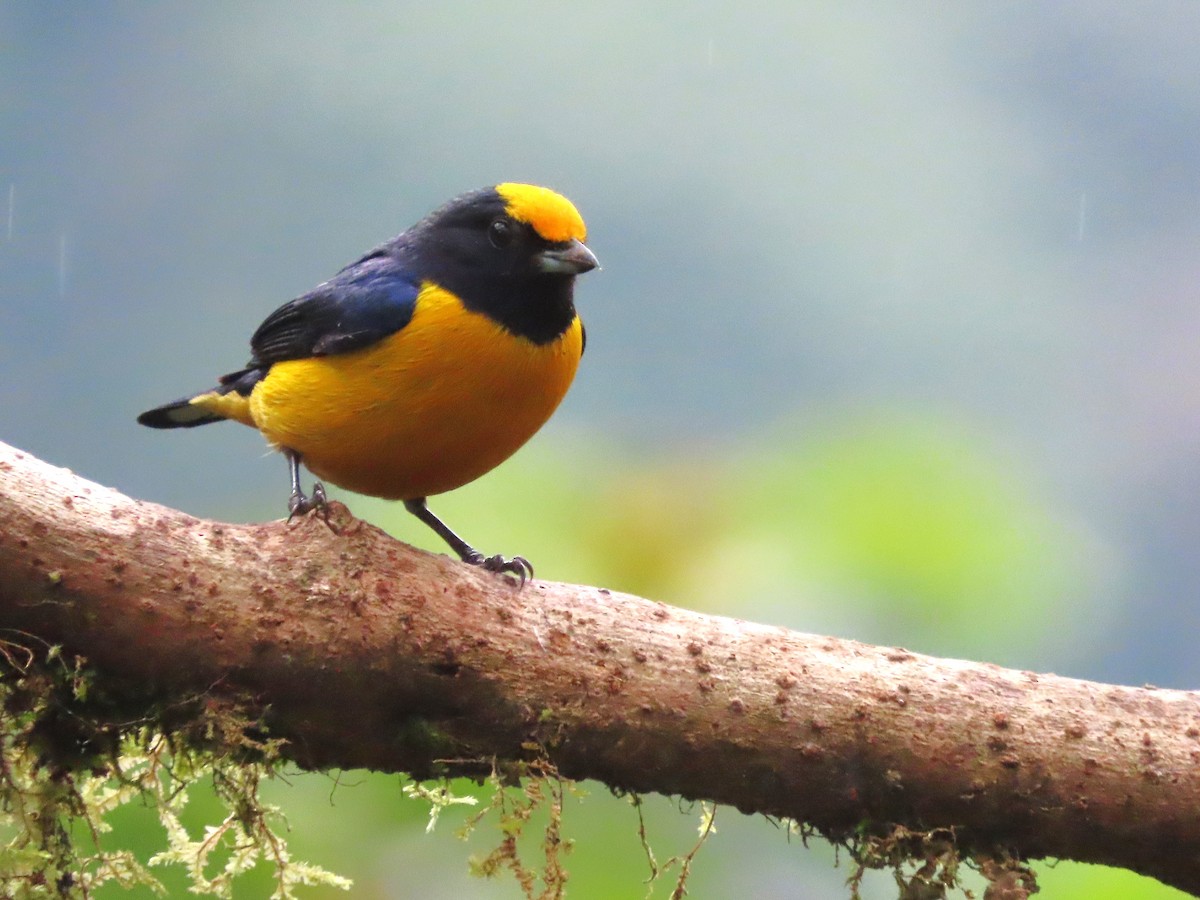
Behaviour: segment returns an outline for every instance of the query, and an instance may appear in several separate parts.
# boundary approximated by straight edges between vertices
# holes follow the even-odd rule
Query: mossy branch
[[[317,518],[252,525],[217,524],[126,497],[0,443],[0,629],[28,634],[89,660],[115,718],[164,709],[181,697],[249,697],[282,754],[305,768],[360,767],[424,776],[482,774],[532,760],[549,760],[565,777],[598,779],[617,790],[681,795],[802,822],[839,841],[937,832],[980,861],[1056,857],[1127,867],[1191,892],[1200,892],[1200,693],[1113,686],[916,654],[701,614],[598,588],[533,581],[524,587],[406,546],[336,507],[329,527]]]

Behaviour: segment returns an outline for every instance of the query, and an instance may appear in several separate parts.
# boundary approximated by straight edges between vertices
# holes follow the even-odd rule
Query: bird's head
[[[457,197],[429,215],[415,230],[419,236],[419,252],[443,280],[449,267],[461,276],[508,279],[569,278],[598,267],[596,256],[585,246],[586,226],[575,206],[563,196],[545,187],[515,183],[504,183]]]
[[[391,252],[424,282],[435,284],[457,296],[468,309],[485,314],[513,333],[540,343],[560,337],[576,318],[573,297],[574,277],[598,267],[596,256],[584,243],[587,227],[571,201],[547,188],[524,184],[505,183],[459,196],[434,212],[396,240]]]
[[[586,225],[574,205],[562,195],[543,187],[516,183],[504,183],[496,186],[495,191],[504,201],[506,218],[532,229],[535,235],[550,245],[535,254],[535,266],[546,274],[575,275],[598,267],[598,260],[584,244],[586,240]],[[500,234],[507,228],[502,218],[491,224],[493,242],[497,238],[503,240],[508,236]]]

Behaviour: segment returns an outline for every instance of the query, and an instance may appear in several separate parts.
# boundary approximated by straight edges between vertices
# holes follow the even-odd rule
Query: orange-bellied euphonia
[[[299,464],[332,483],[363,494],[404,501],[405,508],[440,535],[465,562],[525,578],[533,569],[523,557],[484,556],[455,534],[427,508],[426,497],[465,485],[506,460],[545,423],[567,392],[585,347],[585,333],[573,302],[574,277],[599,265],[585,241],[585,223],[570,201],[547,188],[505,182],[455,198],[407,230],[338,272],[333,278],[271,313],[250,339],[251,357],[245,368],[221,377],[216,388],[144,412],[137,421],[154,428],[191,427],[229,419],[257,428],[289,461],[292,488],[288,506],[292,516],[324,505],[324,489],[317,482],[310,500],[300,489]]]

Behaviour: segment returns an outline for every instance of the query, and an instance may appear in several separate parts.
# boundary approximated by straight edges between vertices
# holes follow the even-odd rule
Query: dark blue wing
[[[252,367],[263,367],[286,360],[345,353],[366,347],[402,329],[411,318],[420,287],[395,258],[380,250],[345,268],[329,281],[280,307],[266,319],[251,338]]]

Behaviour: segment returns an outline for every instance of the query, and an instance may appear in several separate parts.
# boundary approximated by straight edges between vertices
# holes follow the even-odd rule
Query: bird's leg
[[[511,560],[499,555],[487,557],[472,547],[429,510],[424,497],[404,500],[405,508],[439,535],[464,562],[495,573],[510,573],[518,576],[522,587],[528,578],[532,578],[534,571],[530,562],[522,556],[514,556]]]
[[[288,502],[289,515],[288,519],[289,523],[296,515],[303,515],[313,510],[317,510],[328,523],[328,506],[327,499],[323,485],[315,481],[311,499],[304,494],[300,485],[300,454],[288,448],[284,448],[283,453],[288,461],[292,487]]]

